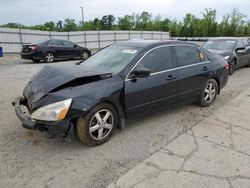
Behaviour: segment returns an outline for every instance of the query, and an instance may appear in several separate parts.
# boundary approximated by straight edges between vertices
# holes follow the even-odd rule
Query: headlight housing
[[[224,59],[226,60],[231,56],[227,55],[229,56],[225,56]]]
[[[64,119],[71,105],[72,101],[72,99],[68,99],[66,100],[65,100],[51,104],[44,106],[38,109],[34,112],[32,113],[31,118],[33,120],[50,121],[60,121]]]

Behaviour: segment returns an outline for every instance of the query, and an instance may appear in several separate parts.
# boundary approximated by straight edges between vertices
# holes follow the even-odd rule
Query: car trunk
[[[32,50],[31,46],[32,47],[31,45],[23,45],[22,49],[22,53],[30,53]]]

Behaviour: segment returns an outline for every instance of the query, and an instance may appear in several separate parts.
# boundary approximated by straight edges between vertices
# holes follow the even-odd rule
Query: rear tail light
[[[37,46],[31,46],[31,48],[34,52],[35,50],[36,52]]]
[[[224,64],[224,69],[228,70],[229,68],[229,64],[227,63],[228,64]]]

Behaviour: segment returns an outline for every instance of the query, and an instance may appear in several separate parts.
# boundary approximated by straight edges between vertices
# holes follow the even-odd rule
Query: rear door
[[[145,78],[132,79],[126,79],[125,84],[125,99],[126,111],[129,116],[138,115],[143,111],[152,110],[156,107],[169,105],[176,102],[177,94],[178,90],[177,85],[177,71],[175,68],[175,64],[173,60],[172,53],[172,48],[168,46],[164,46],[162,47],[158,47],[150,51],[142,58],[134,69],[141,66],[146,68],[150,70],[151,72],[150,76]]]
[[[179,45],[172,48],[174,48],[177,62],[178,69],[178,75],[179,79],[178,86],[179,89],[178,94],[178,100],[179,102],[184,101],[188,99],[192,99],[198,97],[201,92],[201,90],[205,85],[210,76],[212,70],[211,69],[211,65],[209,61],[207,61],[207,59],[204,53],[200,51],[197,47],[190,45]]]
[[[56,56],[57,57],[66,57],[65,52],[65,48],[61,40],[51,40],[48,45],[50,49]]]

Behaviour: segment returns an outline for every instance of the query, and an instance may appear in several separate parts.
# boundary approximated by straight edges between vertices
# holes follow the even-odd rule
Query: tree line
[[[202,12],[202,16],[200,19],[193,14],[189,13],[188,12],[182,20],[173,19],[167,18],[163,18],[159,15],[154,17],[151,13],[145,11],[141,13],[134,13],[130,15],[125,15],[121,17],[116,18],[112,15],[105,15],[101,18],[96,18],[93,20],[83,22],[76,23],[75,19],[67,18],[63,21],[54,22],[50,21],[43,24],[31,26],[27,26],[20,24],[14,23],[10,23],[0,26],[3,27],[16,28],[37,30],[48,31],[64,31],[68,32],[73,31],[106,30],[136,30],[159,31],[163,31],[170,32],[171,36],[176,37],[205,37],[228,36],[250,36],[250,22],[245,15],[235,8],[229,13],[223,16],[223,18],[219,22],[216,17],[217,13],[215,9],[206,9]]]

